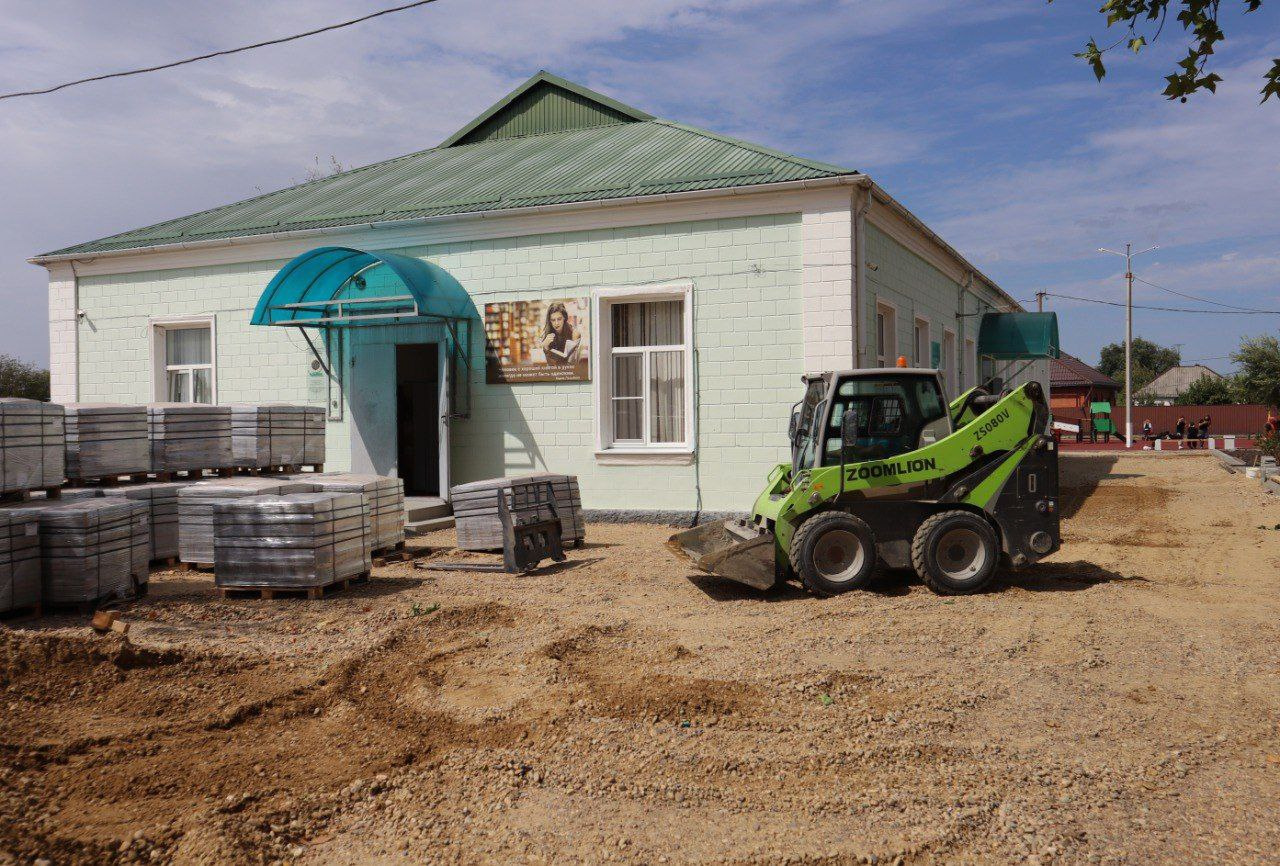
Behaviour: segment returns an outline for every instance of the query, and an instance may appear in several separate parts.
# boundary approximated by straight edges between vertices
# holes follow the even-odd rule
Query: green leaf
[[[1137,37],[1131,38],[1128,43],[1128,47],[1135,53],[1137,53],[1147,44],[1145,38],[1146,37],[1138,36]]]

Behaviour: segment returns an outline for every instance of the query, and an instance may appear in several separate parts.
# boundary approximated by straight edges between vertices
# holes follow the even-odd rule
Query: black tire
[[[979,592],[986,587],[993,577],[999,560],[1000,544],[995,531],[987,520],[973,512],[952,510],[934,514],[922,522],[915,534],[911,549],[912,564],[918,576],[933,592],[944,595],[961,595]]]
[[[866,588],[873,576],[877,558],[874,534],[868,525],[860,519],[842,511],[829,511],[817,514],[804,522],[792,537],[789,553],[790,563],[804,586],[813,593],[825,596]]]

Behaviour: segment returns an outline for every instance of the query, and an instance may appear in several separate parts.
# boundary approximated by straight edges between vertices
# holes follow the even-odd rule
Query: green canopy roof
[[[453,321],[480,317],[467,291],[443,268],[424,260],[387,252],[370,252],[341,247],[318,247],[297,257],[281,268],[263,291],[250,322],[255,325],[289,325],[299,327],[328,327],[387,323],[392,320]],[[394,280],[368,278],[375,270],[386,267],[394,276]]]
[[[1010,313],[987,313],[981,318],[977,350],[979,355],[1000,360],[1025,360],[1043,358],[1057,358],[1060,354],[1058,329],[1056,313],[1050,312],[1031,313],[1027,312]]]
[[[853,170],[791,155],[653,116],[546,72],[539,72],[437,147],[205,211],[43,254],[61,256],[157,247],[239,237],[398,221],[438,216],[689,191],[737,187],[858,174]]]

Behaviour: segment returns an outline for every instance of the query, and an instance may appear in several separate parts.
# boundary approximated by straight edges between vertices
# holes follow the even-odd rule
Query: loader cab
[[[840,464],[842,442],[845,446],[844,461],[851,462],[887,459],[934,443],[953,432],[940,376],[932,369],[884,368],[828,373],[805,377],[806,395],[793,414],[792,427],[793,464],[797,470]],[[846,413],[854,413],[850,428],[857,434],[841,436]]]

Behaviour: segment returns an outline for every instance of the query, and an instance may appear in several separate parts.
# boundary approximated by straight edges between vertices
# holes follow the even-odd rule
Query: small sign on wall
[[[485,305],[486,355],[486,381],[491,384],[506,383],[589,381],[590,333],[590,298],[552,300],[499,302]]]

